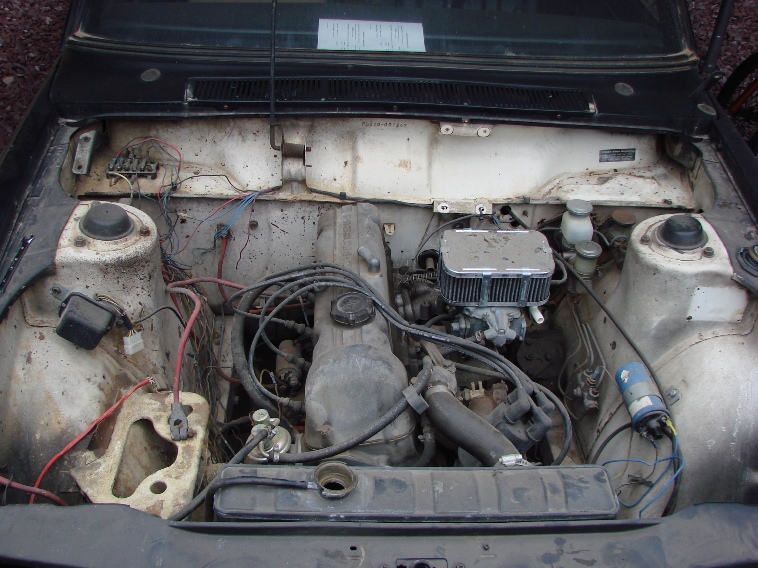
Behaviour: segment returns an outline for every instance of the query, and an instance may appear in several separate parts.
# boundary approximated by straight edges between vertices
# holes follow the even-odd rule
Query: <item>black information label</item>
[[[628,148],[624,149],[612,149],[600,150],[599,155],[599,162],[615,162],[634,161],[636,158],[636,148]]]

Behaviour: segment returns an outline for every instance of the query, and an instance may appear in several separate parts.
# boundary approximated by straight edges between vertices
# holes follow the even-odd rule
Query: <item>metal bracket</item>
[[[72,173],[79,175],[89,175],[92,161],[95,150],[101,145],[102,137],[100,132],[94,129],[82,132],[79,136],[72,166]]]
[[[480,137],[482,138],[489,137],[494,127],[492,124],[450,123],[440,123],[440,134],[445,135],[471,137]]]
[[[680,400],[681,396],[680,392],[675,388],[667,389],[665,396],[667,404],[670,406]]]
[[[470,214],[483,216],[492,214],[492,203],[484,201],[466,200],[449,200],[445,201],[433,201],[433,212],[446,214],[449,213],[466,214]]]
[[[303,144],[283,142],[281,146],[282,164],[282,189],[288,189],[292,193],[302,193],[307,191],[306,182],[306,153],[310,151],[310,147]]]

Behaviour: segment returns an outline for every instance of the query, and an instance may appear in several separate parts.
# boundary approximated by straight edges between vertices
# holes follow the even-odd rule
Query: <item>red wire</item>
[[[215,283],[239,290],[245,289],[245,286],[229,281],[213,277],[195,277],[185,280],[172,282],[169,286],[186,286],[198,283]]]
[[[219,376],[224,380],[233,384],[241,384],[241,380],[235,379],[225,373],[221,368],[222,367],[215,366],[217,367],[214,367]]]
[[[113,414],[118,407],[124,402],[136,391],[141,388],[150,384],[150,380],[144,380],[133,387],[112,406],[105,412],[88,426],[85,430],[67,445],[46,464],[36,481],[33,488],[38,489],[42,481],[51,468],[66,454],[90,433],[98,425],[104,420]],[[35,494],[31,494],[29,504],[35,503]]]
[[[741,109],[751,96],[755,94],[758,90],[758,79],[754,80],[742,94],[728,109],[728,113],[733,113]]]
[[[32,487],[12,481],[4,477],[0,476],[0,485],[9,486],[14,489],[20,490],[30,494],[46,498],[47,499],[60,506],[67,506],[67,504],[58,496],[46,490]]]
[[[187,281],[177,282],[173,282],[167,286],[167,290],[172,294],[178,293],[188,296],[194,303],[193,311],[188,320],[179,342],[175,367],[173,383],[173,399],[174,403],[179,403],[180,399],[179,395],[181,387],[181,373],[184,353],[189,339],[192,333],[192,328],[200,313],[202,308],[202,304],[200,299],[194,292],[187,288],[177,287],[185,283],[190,283],[192,279]]]

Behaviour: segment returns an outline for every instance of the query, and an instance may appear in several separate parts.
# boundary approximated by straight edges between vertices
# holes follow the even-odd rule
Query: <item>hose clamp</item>
[[[532,465],[520,454],[508,454],[500,457],[498,461],[499,464],[505,467],[522,466],[527,466]]]
[[[431,394],[438,393],[443,393],[453,395],[451,396],[456,396],[454,392],[445,384],[440,383],[436,383],[427,388],[425,394],[427,396]]]
[[[429,407],[428,403],[422,398],[413,386],[409,386],[403,390],[402,393],[408,402],[411,407],[419,414],[421,414],[426,411]]]

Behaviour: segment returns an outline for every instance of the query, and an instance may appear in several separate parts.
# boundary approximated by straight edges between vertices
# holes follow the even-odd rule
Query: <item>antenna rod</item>
[[[272,0],[271,36],[270,57],[270,117],[269,121],[270,125],[270,144],[271,148],[278,151],[281,150],[281,146],[276,144],[276,133],[275,104],[275,43],[277,7],[277,0]]]
[[[703,75],[709,75],[715,70],[726,33],[728,25],[732,15],[734,6],[734,0],[722,0],[722,1],[706,56],[701,70]]]

